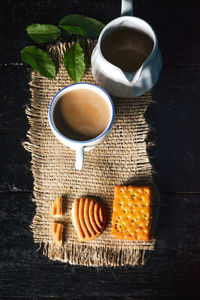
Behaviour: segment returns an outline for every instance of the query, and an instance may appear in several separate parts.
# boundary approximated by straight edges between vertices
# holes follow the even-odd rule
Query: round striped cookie
[[[96,201],[90,198],[79,198],[74,201],[72,209],[72,221],[77,233],[78,237],[80,241],[89,241],[95,238],[100,235],[104,228],[105,227],[106,219],[105,213],[103,207]]]

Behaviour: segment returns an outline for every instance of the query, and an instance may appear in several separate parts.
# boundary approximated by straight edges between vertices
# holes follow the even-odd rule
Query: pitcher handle
[[[122,0],[121,3],[121,16],[133,16],[133,0]]]
[[[81,147],[77,149],[76,152],[76,159],[75,166],[76,170],[81,170],[83,166],[84,158],[84,147]]]

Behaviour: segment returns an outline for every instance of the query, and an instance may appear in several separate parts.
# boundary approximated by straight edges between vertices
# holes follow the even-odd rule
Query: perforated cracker
[[[113,212],[112,217],[112,221],[111,236],[116,239],[147,241],[151,239],[151,201],[152,195],[150,187],[146,186],[141,187],[133,186],[115,186],[114,191]]]

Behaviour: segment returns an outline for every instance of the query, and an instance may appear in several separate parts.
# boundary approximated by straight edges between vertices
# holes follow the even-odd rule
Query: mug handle
[[[122,0],[121,3],[121,16],[133,16],[133,0]]]
[[[81,170],[83,166],[84,158],[84,147],[81,147],[77,149],[76,152],[76,158],[75,167],[77,170]]]

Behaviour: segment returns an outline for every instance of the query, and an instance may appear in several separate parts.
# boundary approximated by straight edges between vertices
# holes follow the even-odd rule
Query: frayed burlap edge
[[[48,256],[50,256],[52,260],[59,260],[62,262],[68,262],[73,265],[77,265],[101,267],[106,267],[108,266],[113,267],[131,265],[131,266],[140,265],[138,264],[144,265],[148,251],[140,248],[141,246],[136,247],[136,246],[129,248],[123,248],[119,249],[118,247],[113,247],[115,248],[104,246],[101,247],[97,246],[73,245],[68,246],[62,253],[63,257],[57,254],[59,253],[53,243],[44,243],[43,253]],[[153,250],[153,246],[152,249],[147,250]]]

